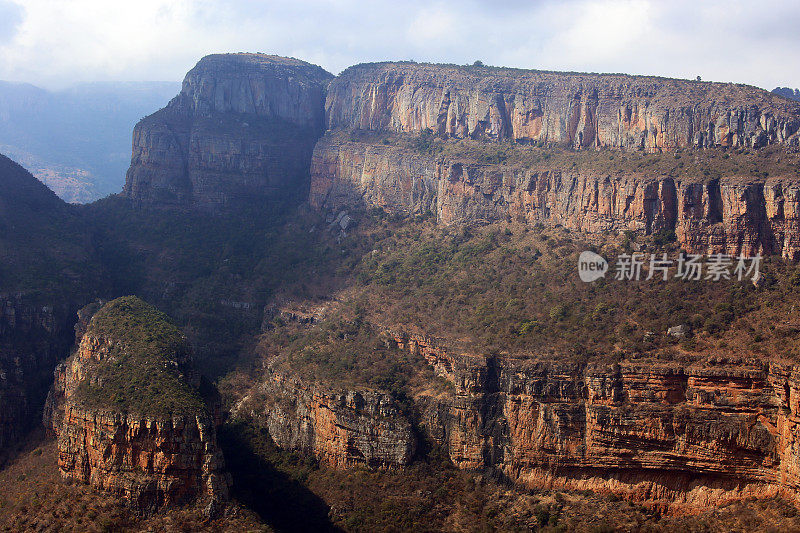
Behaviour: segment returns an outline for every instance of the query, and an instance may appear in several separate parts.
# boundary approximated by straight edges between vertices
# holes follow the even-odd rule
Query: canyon
[[[396,381],[384,387],[313,379],[271,362],[276,355],[252,352],[272,320],[303,323],[290,333],[293,343],[328,319],[324,316],[273,313],[274,302],[292,292],[312,300],[322,294],[344,307],[364,304],[346,291],[363,286],[364,263],[385,252],[361,226],[368,208],[379,208],[373,233],[392,236],[386,213],[404,221],[433,220],[436,228],[496,225],[509,233],[544,227],[555,250],[567,247],[564,229],[602,246],[625,232],[676,241],[674,246],[698,254],[775,255],[789,264],[800,259],[799,104],[749,86],[648,77],[544,72],[469,66],[386,63],[353,66],[335,77],[309,62],[260,54],[225,54],[205,57],[185,77],[181,91],[166,107],[136,124],[126,186],[120,195],[76,212],[42,193],[28,212],[0,219],[4,228],[50,213],[73,224],[69,244],[53,258],[66,263],[70,294],[46,293],[37,299],[11,291],[28,283],[16,267],[14,284],[0,290],[1,395],[0,450],[23,438],[26,417],[44,407],[44,424],[56,433],[60,475],[125,499],[138,516],[201,501],[209,517],[217,515],[230,496],[231,483],[216,433],[223,420],[250,423],[280,449],[294,451],[332,470],[404,471],[436,450],[453,466],[528,488],[609,493],[669,514],[693,514],[736,500],[777,496],[795,502],[800,483],[800,384],[797,366],[790,359],[695,354],[692,360],[666,361],[645,350],[586,356],[479,350],[427,335],[423,322],[411,333],[398,323],[379,327],[393,350],[414,355],[433,372],[413,386]],[[177,217],[201,213],[214,222],[278,204],[303,207],[275,225],[275,249],[260,256],[252,253],[252,235],[186,233],[190,245],[210,248],[214,259],[190,266],[170,237]],[[228,387],[224,409],[200,378],[189,343],[205,327],[238,350],[227,360],[207,345],[193,349]],[[130,296],[78,312],[74,354],[68,356],[75,311],[98,296],[145,292],[148,298],[180,311],[186,336],[148,304]],[[127,242],[129,258],[148,253],[157,258],[129,281],[116,256]],[[276,288],[258,278],[285,279],[269,268],[277,255],[298,258],[288,263],[300,279]],[[111,238],[97,228],[86,232],[83,217],[96,222],[134,220]],[[520,298],[536,298],[544,306],[557,304],[548,288],[518,286]],[[123,234],[140,221],[154,222],[155,237]],[[26,257],[23,231],[8,248],[19,265]],[[319,246],[305,256],[294,249],[301,233]],[[229,326],[244,311],[263,331]],[[16,205],[20,192],[5,192],[0,179],[0,207]],[[111,311],[121,313],[120,331],[100,326]],[[536,268],[540,251],[528,247],[522,260]],[[54,366],[55,382],[45,404],[43,391]],[[224,382],[239,371],[246,386]],[[369,320],[369,310],[352,311],[359,322]],[[794,296],[788,284],[775,301]],[[164,370],[167,382],[145,379]],[[142,405],[130,387],[153,401]],[[423,268],[409,284],[425,283]],[[193,273],[177,281],[173,268]],[[727,348],[710,334],[716,352]],[[168,343],[152,341],[167,331]],[[45,235],[41,248],[58,239]],[[505,333],[521,337],[521,327]]]

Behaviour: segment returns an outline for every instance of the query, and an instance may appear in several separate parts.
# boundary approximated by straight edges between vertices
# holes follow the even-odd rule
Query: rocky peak
[[[132,158],[123,194],[139,205],[199,207],[216,211],[236,204],[302,198],[307,192],[311,152],[316,141],[324,130],[324,103],[327,85],[332,76],[319,67],[294,59],[258,54],[220,54],[205,57],[186,75],[181,93],[172,100],[167,107],[140,121],[134,129]]]
[[[224,471],[224,460],[216,442],[214,421],[200,395],[198,374],[191,369],[191,350],[185,338],[167,317],[136,297],[126,297],[111,301],[97,311],[86,326],[77,328],[80,339],[75,353],[56,369],[55,382],[45,412],[46,422],[58,435],[59,466],[63,476],[124,497],[137,513],[149,514],[165,506],[187,503],[199,499],[207,504],[210,514],[228,497],[229,480]],[[91,310],[87,309],[80,316],[82,324]]]
[[[210,116],[214,113],[236,113],[279,118],[300,126],[309,126],[320,130],[324,125],[323,103],[327,83],[333,76],[321,68],[300,60],[272,55],[239,53],[235,54],[216,54],[203,57],[185,77],[180,95],[172,102],[172,106],[187,106],[195,117]]]

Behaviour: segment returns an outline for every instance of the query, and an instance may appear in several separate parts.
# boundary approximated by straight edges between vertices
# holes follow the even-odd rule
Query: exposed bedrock
[[[646,233],[674,230],[680,244],[695,252],[724,252],[735,254],[775,253],[791,259],[800,259],[800,182],[792,176],[756,180],[736,177],[707,180],[657,178],[620,172],[604,175],[570,169],[537,168],[483,163],[462,159],[429,156],[392,146],[347,140],[341,135],[329,132],[317,143],[312,160],[310,202],[317,207],[336,208],[340,206],[360,203],[406,214],[432,213],[444,224],[499,221],[512,219],[552,226],[557,224],[587,233],[614,232],[630,229]]]
[[[63,477],[91,485],[95,489],[118,495],[139,515],[149,515],[165,507],[201,502],[209,516],[217,513],[228,496],[230,480],[224,466],[224,459],[216,441],[216,420],[199,397],[200,377],[191,367],[191,350],[184,338],[153,309],[136,297],[116,299],[98,310],[99,305],[86,306],[79,314],[75,352],[55,369],[55,380],[45,410],[45,425],[56,431],[58,443],[58,465]]]
[[[348,68],[331,83],[326,104],[329,128],[413,132],[429,129],[439,134],[460,138],[530,141],[564,144],[577,148],[612,147],[657,151],[688,147],[737,146],[759,147],[771,144],[797,145],[800,126],[800,104],[751,86],[640,76],[548,72],[512,69],[407,63],[366,63]]]
[[[271,436],[278,446],[308,453],[327,466],[341,468],[363,466],[387,468],[407,465],[411,462],[416,448],[416,437],[406,415],[390,394],[369,390],[352,390],[327,387],[281,372],[270,370],[268,376],[251,396],[242,401],[235,411],[236,416],[248,416],[268,428]]]
[[[689,512],[741,497],[762,497],[778,494],[793,498],[798,491],[800,375],[795,367],[751,361],[711,361],[690,365],[629,361],[613,365],[595,365],[550,361],[516,361],[455,354],[425,336],[397,336],[400,346],[420,352],[454,387],[453,398],[416,398],[424,407],[423,426],[448,452],[455,465],[470,469],[494,468],[515,482],[534,487],[554,487],[611,492],[670,511]]]
[[[264,202],[304,196],[307,190],[310,159],[314,144],[324,130],[324,102],[326,85],[332,76],[319,67],[298,60],[261,54],[220,54],[204,57],[185,77],[182,90],[165,108],[140,121],[134,129],[132,158],[123,193],[139,205],[174,206],[192,206],[215,210],[244,201]]]

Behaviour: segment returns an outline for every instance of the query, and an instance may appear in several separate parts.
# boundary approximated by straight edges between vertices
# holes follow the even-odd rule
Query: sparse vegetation
[[[189,355],[189,346],[181,332],[170,321],[167,316],[135,297],[123,297],[108,303],[95,314],[86,333],[109,343],[109,355],[105,360],[88,362],[92,367],[86,370],[87,376],[80,384],[76,392],[76,399],[90,406],[145,415],[194,414],[205,412],[205,406],[198,392],[181,375],[183,362]]]

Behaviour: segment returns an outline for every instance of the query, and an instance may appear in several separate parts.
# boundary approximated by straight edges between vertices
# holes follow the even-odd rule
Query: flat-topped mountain
[[[285,199],[304,194],[313,146],[323,130],[325,87],[332,76],[319,67],[298,60],[260,54],[221,54],[204,57],[186,76],[181,93],[165,108],[140,121],[134,129],[132,158],[123,194],[141,204],[201,206],[213,210],[232,202]]]
[[[726,83],[714,83],[641,76],[549,72],[475,66],[434,65],[404,62],[364,64],[348,68],[331,83],[326,108],[330,128],[352,128],[414,132],[427,129],[450,137],[553,143],[581,148],[610,147],[649,151],[672,150],[685,147],[738,146],[759,147],[771,144],[797,145],[800,125],[800,106],[755,87]]]

